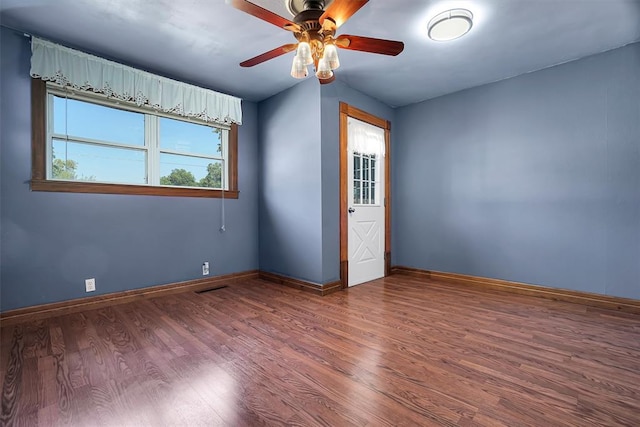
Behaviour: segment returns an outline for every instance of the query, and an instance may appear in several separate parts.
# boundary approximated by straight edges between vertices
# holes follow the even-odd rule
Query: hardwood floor
[[[106,425],[110,426],[221,425],[377,426],[392,425],[494,426],[640,426],[640,316],[523,296],[444,284],[406,276],[397,275],[322,297],[256,279],[203,294],[189,292],[46,319],[1,328],[2,425]]]

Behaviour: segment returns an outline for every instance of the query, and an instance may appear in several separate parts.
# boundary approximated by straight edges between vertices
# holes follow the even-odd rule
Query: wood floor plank
[[[29,395],[38,391],[32,390],[22,393],[23,384],[22,380],[23,376],[24,350],[24,325],[16,325],[18,326],[3,329],[3,334],[12,335],[12,340],[10,345],[2,347],[2,351],[8,353],[4,358],[7,364],[5,370],[2,393],[0,420],[2,425],[9,425],[14,424],[21,414],[18,413],[18,406],[21,399],[29,399]]]
[[[9,350],[11,347],[13,339],[13,328],[6,327],[2,329],[0,326],[0,384],[4,384],[6,374],[10,356],[11,352]]]
[[[397,426],[401,425],[482,427],[487,426],[640,426],[640,316],[480,288],[458,286],[422,278],[396,275],[322,297],[254,278],[208,293],[187,292],[0,327],[2,398],[1,425],[205,425],[236,426],[275,425],[322,426]]]
[[[45,356],[47,357],[42,357],[37,360],[37,371],[39,378],[39,384],[40,386],[39,391],[39,410],[57,405],[57,390],[54,382],[49,380],[55,376],[56,364],[53,356]]]

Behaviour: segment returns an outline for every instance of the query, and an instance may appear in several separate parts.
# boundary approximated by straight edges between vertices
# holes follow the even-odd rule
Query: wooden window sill
[[[222,198],[223,191],[212,189],[167,187],[140,185],[95,183],[93,182],[75,182],[34,179],[31,180],[31,191],[37,191],[60,192],[85,193],[112,194],[140,195],[186,197]],[[233,199],[237,199],[240,191],[234,191],[228,190],[224,192],[224,198]]]

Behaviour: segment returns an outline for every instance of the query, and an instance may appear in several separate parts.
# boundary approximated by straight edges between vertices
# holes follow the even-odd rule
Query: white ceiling
[[[640,41],[640,0],[476,0],[472,1],[392,0],[371,0],[338,30],[338,34],[349,34],[405,41],[405,51],[395,57],[340,50],[341,67],[335,73],[339,80],[392,106],[402,106],[467,88],[503,79]],[[252,101],[260,101],[298,83],[289,73],[293,52],[251,68],[238,67],[240,62],[283,44],[295,42],[292,34],[233,8],[222,0],[3,0],[0,4],[0,24],[148,70],[207,87]],[[433,42],[426,37],[426,24],[433,15],[452,7],[465,7],[474,13],[474,28],[465,36],[452,42]],[[285,0],[254,0],[260,5],[288,18]]]

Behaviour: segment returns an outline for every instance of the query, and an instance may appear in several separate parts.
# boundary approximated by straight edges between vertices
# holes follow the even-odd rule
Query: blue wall
[[[341,82],[336,80],[333,84],[321,86],[322,160],[322,210],[323,244],[323,283],[329,283],[339,280],[340,249],[339,226],[339,103],[343,102],[386,120],[392,122],[391,142],[392,148],[395,140],[394,136],[393,125],[395,110],[363,93],[356,90]]]
[[[261,170],[260,175],[260,270],[271,272],[320,284],[328,284],[339,280],[339,103],[344,102],[388,120],[392,120],[394,111],[388,106],[337,81],[329,85],[320,86],[315,78],[308,78],[297,85],[259,104],[259,131]]]
[[[0,261],[1,311],[27,306],[200,278],[202,261],[210,261],[212,275],[258,269],[258,185],[257,104],[243,102],[243,124],[239,129],[239,200],[226,200],[226,233],[219,233],[221,221],[221,200],[213,199],[34,192],[30,192],[31,158],[30,80],[29,73],[30,47],[27,39],[3,27],[1,37],[0,113],[2,118],[0,137],[1,150]],[[90,294],[84,293],[84,278],[96,277],[97,291]]]
[[[210,260],[213,275],[259,269],[322,284],[339,279],[339,104],[340,100],[392,122],[392,264],[482,276],[640,299],[640,43],[548,69],[395,110],[339,82],[320,87],[312,77],[258,105],[243,101],[244,123],[240,128],[239,157],[240,199],[226,201],[227,233],[219,233],[221,200],[207,199],[30,192],[30,113],[29,42],[22,36],[2,27],[1,39],[0,112],[0,310],[84,297],[84,278],[97,277],[97,290],[93,295],[199,278],[201,262]]]
[[[316,80],[310,78],[289,89],[259,104],[260,176],[260,270],[275,273],[315,283],[323,283],[322,248],[322,230],[320,108],[320,89]]]
[[[640,43],[500,82],[468,90],[399,109],[396,113],[393,197],[394,264],[441,271],[461,273],[632,298],[640,298]]]

